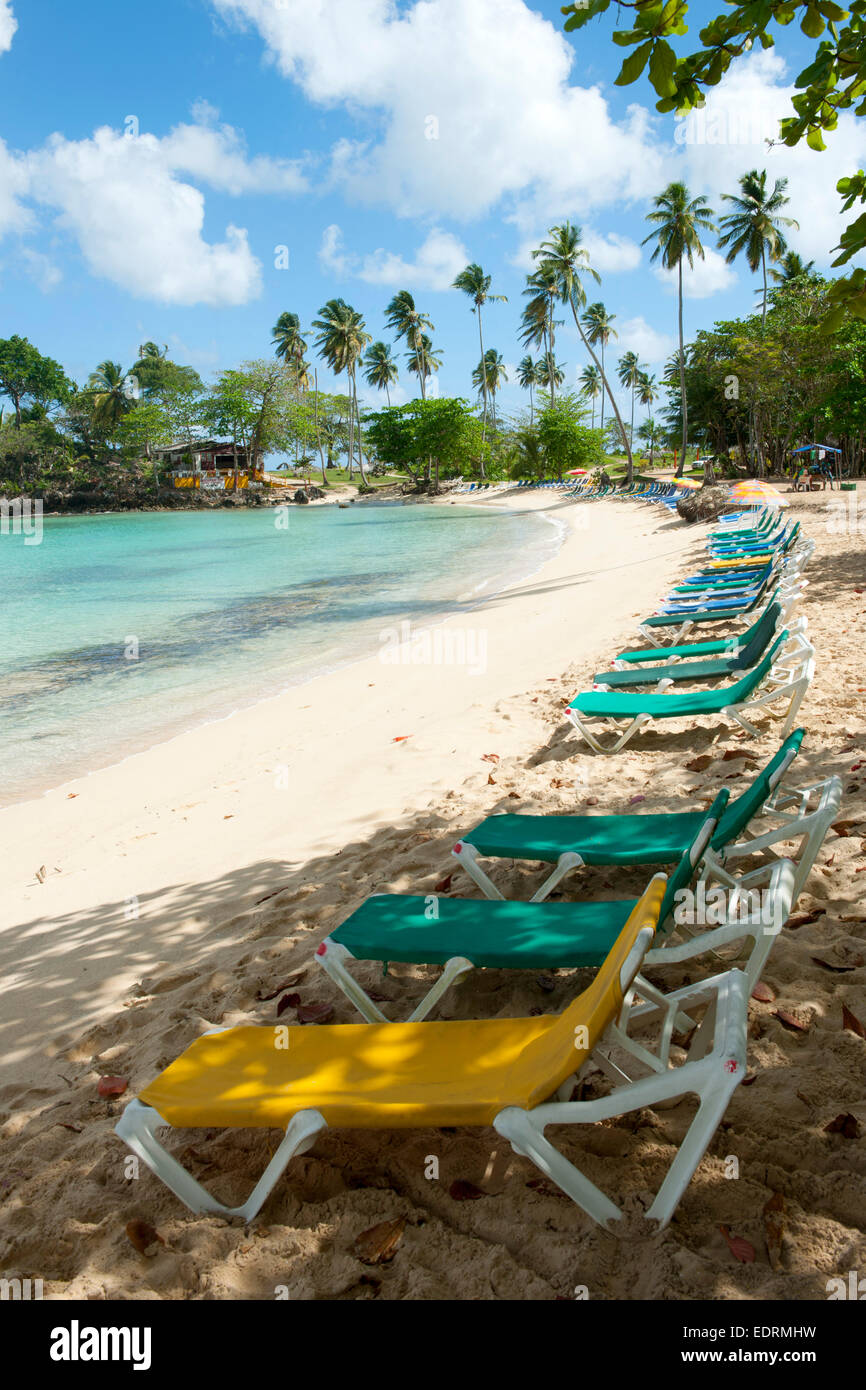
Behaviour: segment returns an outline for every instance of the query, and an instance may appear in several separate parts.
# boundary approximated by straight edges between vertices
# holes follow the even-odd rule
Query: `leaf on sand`
[[[646,799],[644,795],[639,794],[631,797],[628,804],[634,804],[642,802]]]
[[[457,1179],[453,1182],[449,1189],[449,1196],[456,1201],[461,1201],[476,1200],[486,1195],[482,1190],[468,1180]]]
[[[740,1263],[751,1263],[755,1261],[756,1255],[754,1247],[742,1237],[732,1236],[728,1227],[724,1225],[719,1225],[719,1229],[723,1236],[730,1251]]]
[[[482,761],[487,761],[495,764],[500,761],[500,755],[493,753],[488,753],[482,756]]]
[[[392,1260],[401,1241],[406,1224],[406,1218],[402,1217],[396,1220],[379,1223],[359,1234],[354,1241],[355,1256],[364,1263],[372,1265],[382,1264]]]
[[[297,972],[268,993],[258,990],[255,997],[258,1002],[268,1002],[274,999],[285,990],[300,982],[306,974],[306,970],[302,970]]]
[[[436,883],[434,890],[437,893],[444,893],[449,891],[452,883],[453,875],[449,874]]]
[[[789,918],[786,924],[786,931],[793,930],[798,928],[815,922],[821,916],[826,914],[826,908],[817,908],[803,913],[797,914]]]
[[[839,973],[846,973],[857,969],[864,964],[864,956],[852,952],[848,960],[831,961],[815,956],[810,957],[813,962],[832,972]]]
[[[768,1257],[772,1269],[778,1273],[782,1267],[781,1255],[783,1238],[786,1225],[785,1217],[786,1213],[785,1201],[781,1193],[774,1192],[763,1208],[764,1231]]]
[[[497,785],[496,780],[491,773],[488,777],[488,785]]]
[[[792,1031],[799,1032],[807,1032],[810,1026],[808,1022],[804,1022],[795,1015],[785,1010],[775,1010],[773,1016],[779,1020],[785,1027]]]
[[[395,743],[400,743],[408,740],[412,735],[407,735],[405,736],[396,736],[391,740]]]
[[[700,772],[706,769],[714,760],[712,755],[706,754],[701,754],[685,764],[686,768],[691,771]]]
[[[144,1256],[155,1255],[159,1245],[165,1245],[165,1241],[151,1224],[137,1218],[126,1225],[126,1236],[138,1253]]]
[[[862,1039],[866,1039],[866,1029],[861,1021],[843,1003],[842,1010],[842,1025],[844,1030],[850,1031]]]
[[[538,987],[545,992],[549,993],[554,991],[556,986],[556,982],[554,978],[549,975],[539,975],[536,980]]]
[[[301,996],[296,993],[288,993],[281,998],[277,1006],[276,1015],[279,1018],[288,1008],[298,1008],[301,1002]]]
[[[759,1002],[767,1003],[771,1003],[775,1001],[776,995],[772,988],[762,981],[758,981],[752,991],[751,998]]]
[[[851,829],[863,823],[861,819],[843,819],[832,824],[831,828],[839,837],[847,837],[850,833]]]
[[[326,1003],[313,1003],[299,1006],[297,1012],[298,1022],[302,1024],[319,1023],[327,1022],[333,1015],[333,1005]]]
[[[856,1139],[860,1137],[860,1128],[859,1123],[855,1116],[846,1112],[838,1115],[824,1127],[824,1133],[838,1133],[847,1139]]]
[[[126,1079],[118,1076],[104,1076],[99,1078],[97,1088],[99,1096],[108,1097],[120,1096],[126,1091],[128,1083]]]

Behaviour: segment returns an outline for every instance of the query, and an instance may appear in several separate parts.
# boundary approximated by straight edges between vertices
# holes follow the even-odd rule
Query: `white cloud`
[[[24,247],[20,253],[27,273],[30,277],[44,293],[48,293],[55,289],[62,279],[62,273],[49,257],[28,247]]]
[[[449,288],[458,272],[465,266],[470,258],[464,246],[453,234],[435,228],[430,231],[411,262],[396,253],[380,248],[369,254],[362,256],[346,251],[340,226],[332,224],[324,230],[318,258],[323,269],[341,278],[353,277],[375,285],[399,287],[404,285],[419,289],[444,290]]]
[[[677,344],[673,336],[657,331],[640,315],[624,322],[619,328],[619,339],[617,343],[618,355],[626,351],[634,351],[644,364],[662,364],[676,348]]]
[[[599,88],[574,86],[569,79],[575,53],[558,27],[529,8],[523,0],[418,0],[398,6],[391,0],[281,0],[212,0],[219,13],[256,25],[280,71],[297,83],[309,99],[326,106],[338,104],[380,117],[380,136],[340,141],[332,150],[332,179],[358,201],[385,203],[401,215],[479,217],[505,198],[522,202],[545,219],[553,206],[565,216],[584,216],[595,207],[645,196],[661,184],[663,156],[652,130],[655,118],[636,105],[615,122]]]
[[[11,47],[12,41],[18,27],[12,8],[11,0],[0,0],[0,54],[8,51]]]
[[[206,183],[211,188],[234,195],[246,193],[298,193],[307,191],[307,184],[298,162],[258,155],[249,160],[241,134],[228,124],[216,124],[218,111],[207,102],[197,102],[193,108],[194,123],[177,125],[159,144],[166,166],[174,172],[187,174]]]
[[[702,299],[729,288],[737,282],[737,275],[733,266],[726,263],[724,255],[709,246],[705,246],[704,258],[695,255],[693,267],[684,258],[683,265],[683,299]],[[668,271],[657,264],[655,268],[656,277],[673,293],[677,292],[678,273],[676,269]]]
[[[590,231],[584,236],[592,265],[600,272],[614,272],[635,270],[640,264],[642,258],[641,247],[630,238],[616,233],[602,234]]]
[[[249,248],[246,230],[229,224],[223,242],[209,243],[203,239],[204,197],[199,190],[175,177],[171,153],[167,158],[161,142],[154,136],[125,137],[106,127],[97,131],[91,140],[69,141],[55,134],[43,149],[27,156],[32,198],[59,211],[59,223],[74,235],[91,272],[136,295],[176,304],[235,305],[245,303],[261,291],[261,267]]]
[[[0,138],[0,237],[11,231],[22,231],[32,224],[34,220],[31,212],[25,208],[22,199],[27,190],[29,180],[25,162],[19,157],[10,152],[4,142]]]

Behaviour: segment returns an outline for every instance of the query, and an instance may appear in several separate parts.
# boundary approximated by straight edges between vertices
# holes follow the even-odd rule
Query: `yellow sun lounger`
[[[699,1109],[647,1216],[667,1225],[745,1070],[747,978],[737,970],[665,995],[636,977],[652,940],[665,887],[665,875],[656,875],[635,907],[592,984],[559,1015],[495,1020],[319,1026],[246,1026],[213,1031],[199,1038],[125,1109],[115,1131],[193,1212],[215,1212],[250,1220],[256,1214],[293,1156],[306,1151],[327,1126],[382,1129],[463,1125],[492,1126],[601,1225],[622,1216],[618,1207],[544,1138],[546,1125],[592,1123],[691,1092],[700,1096]],[[160,1127],[282,1127],[286,1133],[248,1201],[232,1209],[215,1200],[160,1144],[154,1132]],[[670,1066],[670,1035],[680,1010],[708,1004],[685,1063]],[[612,1094],[599,1100],[568,1102],[574,1078],[590,1058],[615,1082]],[[662,1018],[656,1051],[629,1037],[629,1022]],[[604,1054],[608,1041],[617,1047],[616,1063]],[[650,1074],[631,1079],[632,1066]]]

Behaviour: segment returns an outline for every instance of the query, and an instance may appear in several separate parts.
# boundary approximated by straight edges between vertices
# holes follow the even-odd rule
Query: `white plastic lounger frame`
[[[778,599],[780,606],[780,612],[773,631],[773,635],[786,628],[791,636],[800,633],[805,634],[808,627],[808,621],[804,615],[791,622],[786,621],[786,613],[791,611],[792,603],[784,604]],[[729,659],[738,656],[747,644],[744,638],[748,629],[744,629],[742,633],[735,634],[729,639],[732,645],[724,651],[715,654],[718,658]],[[660,648],[658,664],[671,665],[677,664],[685,669],[692,658],[676,654],[665,655],[667,648]],[[641,665],[616,658],[611,665],[611,670],[626,670],[634,672],[640,671]],[[700,662],[703,658],[699,657],[693,659]]]
[[[735,1089],[746,1073],[747,977],[737,969],[665,995],[636,977],[653,932],[647,927],[640,934],[620,973],[625,1002],[619,1018],[607,1031],[581,1069],[581,1076],[593,1063],[615,1082],[613,1093],[599,1100],[574,1102],[555,1098],[530,1110],[505,1106],[494,1119],[493,1128],[510,1142],[515,1152],[528,1158],[594,1220],[603,1226],[622,1217],[621,1210],[547,1140],[543,1131],[551,1125],[592,1124],[688,1094],[698,1095],[699,1107],[646,1217],[666,1226],[708,1146]],[[293,1157],[308,1150],[328,1124],[317,1109],[298,1111],[287,1126],[285,1136],[246,1203],[232,1209],[214,1199],[161,1145],[154,1132],[168,1126],[156,1111],[132,1099],[115,1128],[117,1133],[193,1213],[211,1212],[252,1221]],[[670,1041],[677,1015],[706,1003],[708,1007],[692,1039],[687,1059],[677,1067],[670,1066]],[[630,1036],[628,1027],[634,1018],[643,1023],[649,1013],[664,1020],[655,1051]],[[608,1047],[625,1053],[628,1061],[622,1064],[608,1056]],[[557,1097],[572,1093],[571,1078],[556,1090]],[[640,1079],[633,1079],[634,1064],[651,1072]],[[636,1001],[645,991],[648,997],[643,1008]]]
[[[551,1125],[591,1124],[695,1093],[700,1105],[660,1188],[645,1216],[659,1222],[660,1230],[667,1225],[723,1117],[733,1091],[744,1077],[746,1062],[746,1023],[749,992],[746,976],[736,969],[702,982],[665,995],[639,981],[627,999],[620,1021],[612,1027],[589,1059],[619,1084],[611,1095],[595,1101],[550,1101],[529,1111],[514,1107],[505,1108],[494,1120],[494,1129],[509,1141],[515,1152],[528,1158],[602,1226],[621,1218],[622,1211],[545,1138],[544,1130]],[[645,988],[653,997],[648,1001],[653,1011],[665,1013],[661,1044],[654,1054],[628,1035],[630,1017],[644,1017],[633,1001]],[[708,1007],[691,1041],[687,1060],[675,1069],[669,1066],[670,1040],[677,1015],[705,1003]],[[635,1080],[627,1069],[602,1051],[608,1042],[651,1070],[651,1075]],[[558,1094],[571,1090],[568,1081]]]
[[[780,623],[784,621],[796,605],[809,581],[800,579],[788,584],[783,578],[778,585],[778,593],[772,592],[765,594],[757,608],[739,613],[724,613],[724,621],[746,628],[759,619],[770,602],[777,602],[781,608]],[[646,620],[638,626],[638,630],[649,646],[657,647],[663,652],[666,646],[682,644],[696,626],[701,626],[692,618],[686,617],[684,621],[678,624],[673,623],[662,628],[647,625]],[[665,617],[676,618],[677,614],[658,614]]]
[[[781,735],[784,739],[793,728],[797,713],[814,675],[815,666],[813,649],[802,634],[796,634],[804,649],[779,660],[767,673],[756,692],[743,702],[722,706],[717,713],[737,723],[750,735],[759,737],[761,732],[746,716],[745,712],[763,708],[785,698],[790,700]],[[602,745],[590,726],[600,723],[606,728],[615,727],[624,721],[613,716],[582,716],[576,709],[568,708],[566,715],[577,731],[594,751],[608,755],[618,753],[643,726],[657,721],[650,713],[641,713],[631,719],[627,726],[609,746]],[[700,711],[699,717],[710,717],[716,711]],[[688,714],[670,718],[691,718],[695,716]],[[651,697],[657,698],[658,690]]]
[[[346,963],[356,959],[343,944],[326,937],[317,950],[315,958],[319,964],[355,1006],[366,1021],[373,1023],[392,1023],[351,974]],[[448,989],[464,975],[476,968],[470,959],[456,955],[446,962],[439,977],[405,1021],[418,1022],[426,1018]]]

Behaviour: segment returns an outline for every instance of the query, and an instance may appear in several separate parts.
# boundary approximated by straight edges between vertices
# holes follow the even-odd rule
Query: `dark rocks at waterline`
[[[728,485],[711,485],[695,490],[677,501],[676,505],[679,516],[689,523],[715,520],[730,508],[730,493]]]

